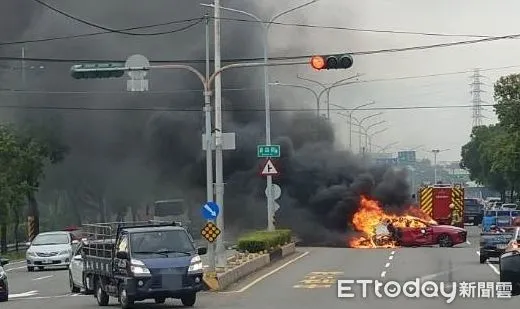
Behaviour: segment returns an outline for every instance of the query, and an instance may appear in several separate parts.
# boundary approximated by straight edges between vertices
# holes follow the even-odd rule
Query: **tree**
[[[513,74],[501,77],[494,85],[494,97],[496,102],[495,111],[501,124],[509,129],[520,131],[520,74]]]
[[[22,144],[25,148],[23,165],[21,166],[21,170],[23,177],[31,189],[26,191],[26,196],[28,203],[28,216],[34,220],[34,230],[33,235],[29,235],[30,240],[39,233],[40,222],[39,217],[39,207],[35,195],[39,188],[41,179],[44,177],[45,168],[47,163],[56,164],[63,161],[69,150],[68,146],[62,143],[62,141],[59,130],[60,126],[54,126],[33,124],[20,127],[20,139]]]
[[[500,125],[493,126],[483,126],[475,127],[472,132],[470,141],[462,147],[461,154],[462,159],[460,164],[461,168],[468,170],[470,174],[470,179],[480,184],[489,186],[503,194],[510,183],[503,172],[507,169],[503,163],[497,163],[498,154],[504,146],[504,142],[509,133]]]
[[[0,241],[1,245],[0,252],[6,252],[7,248],[7,226],[10,214],[17,213],[23,205],[25,194],[30,189],[21,172],[21,168],[24,164],[25,150],[20,142],[19,137],[16,133],[15,129],[11,126],[5,125],[0,125],[0,166],[2,167],[0,170],[0,231],[1,237]]]

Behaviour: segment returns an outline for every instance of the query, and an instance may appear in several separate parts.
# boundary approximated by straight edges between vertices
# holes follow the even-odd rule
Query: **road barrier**
[[[290,243],[269,253],[247,254],[238,254],[228,259],[228,263],[229,267],[222,272],[218,272],[215,274],[206,274],[204,280],[208,289],[213,291],[226,289],[227,287],[252,273],[267,266],[272,263],[277,261],[295,252],[295,243]]]
[[[7,247],[7,251],[10,252],[14,252],[16,249],[16,244],[8,244]],[[18,249],[21,251],[26,250],[28,247],[25,242],[23,243],[19,243],[18,245]]]

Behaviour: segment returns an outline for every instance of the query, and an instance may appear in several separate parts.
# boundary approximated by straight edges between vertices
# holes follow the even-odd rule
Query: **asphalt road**
[[[503,308],[517,308],[520,304],[520,297],[510,299],[478,298],[476,288],[474,298],[461,298],[458,294],[451,304],[446,304],[446,297],[429,298],[422,296],[416,300],[402,296],[392,299],[385,296],[379,298],[370,291],[366,297],[362,297],[359,287],[352,289],[356,296],[352,298],[338,298],[336,279],[368,279],[386,282],[393,280],[403,284],[408,280],[420,279],[423,283],[429,280],[446,283],[448,293],[452,287],[451,282],[498,282],[498,270],[493,261],[489,264],[480,264],[478,257],[478,230],[469,226],[469,243],[452,248],[405,248],[368,250],[362,249],[316,248],[298,248],[298,253],[254,275],[233,287],[230,291],[218,293],[203,292],[199,294],[196,307],[203,308],[255,309],[278,308],[344,308],[348,306],[359,308],[373,308],[383,305],[385,309],[402,308],[457,308],[489,308],[494,305]],[[1,305],[3,309],[20,309],[36,306],[40,309],[55,309],[94,308],[98,307],[93,296],[72,295],[68,293],[67,272],[62,270],[28,273],[23,264],[11,264],[8,269],[12,298],[9,302]],[[161,308],[182,306],[179,301],[170,300],[164,305],[150,305],[150,303],[138,303],[137,308]],[[111,304],[117,305],[116,300],[111,300]]]

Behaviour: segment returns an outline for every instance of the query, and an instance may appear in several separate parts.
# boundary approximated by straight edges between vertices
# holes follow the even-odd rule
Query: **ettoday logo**
[[[462,298],[511,298],[511,283],[507,282],[455,282],[449,283],[429,281],[423,282],[418,278],[413,281],[408,281],[403,284],[396,281],[383,282],[378,280],[363,279],[355,280],[337,280],[337,298],[353,298],[357,296],[353,293],[351,293],[353,285],[361,286],[361,298],[368,298],[368,291],[372,289],[377,298],[381,298],[385,297],[392,298],[396,298],[402,295],[411,298],[437,298],[441,297],[445,298],[448,304],[452,303],[458,296]]]

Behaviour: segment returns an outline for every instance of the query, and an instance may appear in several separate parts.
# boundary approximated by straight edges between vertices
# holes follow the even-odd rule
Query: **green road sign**
[[[258,158],[275,157],[280,157],[281,152],[280,151],[280,145],[258,145],[257,148],[257,156]]]
[[[404,163],[412,163],[416,162],[416,152],[414,151],[400,151],[402,152],[398,152],[398,161]]]
[[[125,63],[95,63],[93,64],[87,64],[75,65],[71,67],[71,76],[76,79],[85,79],[108,78],[118,78],[123,76],[125,72]]]

